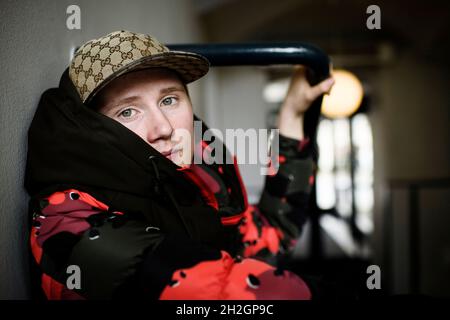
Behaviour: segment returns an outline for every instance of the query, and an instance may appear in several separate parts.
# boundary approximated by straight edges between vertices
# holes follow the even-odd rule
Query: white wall
[[[2,1],[0,9],[0,69],[2,73],[0,80],[1,95],[0,100],[0,148],[1,152],[0,173],[1,180],[0,189],[0,299],[20,299],[29,297],[28,282],[28,269],[26,252],[27,238],[26,214],[27,210],[27,196],[23,186],[23,177],[26,154],[26,133],[41,94],[47,88],[56,86],[62,73],[68,65],[71,51],[84,42],[116,30],[124,29],[137,32],[152,34],[165,43],[196,42],[200,40],[200,32],[189,0],[161,0],[111,1],[101,0],[91,1],[83,0],[55,1],[46,0],[28,1]],[[67,30],[66,25],[66,8],[73,3],[81,7],[81,30]],[[191,93],[194,103],[201,100],[196,86]],[[202,115],[201,106],[195,110]]]
[[[242,129],[245,131],[249,129],[266,129],[266,114],[272,106],[263,100],[263,89],[266,82],[266,74],[262,68],[249,66],[251,67],[238,67],[216,68],[201,81],[205,81],[205,120],[210,127],[217,128],[225,135],[227,129]],[[248,164],[248,152],[246,158],[239,154],[237,159],[246,160],[246,164],[240,164],[239,166],[243,181],[247,189],[250,204],[259,201],[259,196],[262,190],[265,178],[260,172],[261,165],[259,160],[257,160],[259,164]]]

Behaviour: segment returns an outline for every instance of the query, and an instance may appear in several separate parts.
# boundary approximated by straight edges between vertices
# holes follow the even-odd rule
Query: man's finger
[[[330,91],[335,81],[332,77],[329,77],[318,84],[310,88],[310,91],[308,95],[309,96],[309,100],[313,101],[314,100],[319,96],[323,94],[329,94]]]
[[[334,78],[333,77],[329,77],[329,78],[321,82],[322,93],[324,93],[329,94],[335,82]]]

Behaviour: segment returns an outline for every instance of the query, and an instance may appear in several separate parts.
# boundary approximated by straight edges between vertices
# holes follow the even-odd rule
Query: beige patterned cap
[[[98,92],[113,80],[122,75],[131,71],[155,67],[169,68],[177,72],[183,81],[187,83],[197,80],[206,74],[209,69],[209,61],[204,57],[194,53],[175,51],[171,51],[152,36],[122,30],[113,32],[103,37],[88,41],[77,50],[69,68],[69,76],[76,88],[83,103],[88,103],[94,96]]]

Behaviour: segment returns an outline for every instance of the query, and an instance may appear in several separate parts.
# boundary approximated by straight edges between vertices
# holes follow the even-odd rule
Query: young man
[[[303,114],[317,96],[329,91],[333,83],[331,78],[311,88],[306,81],[303,68],[297,68],[279,117],[281,165],[276,175],[268,177],[260,203],[256,206],[249,205],[236,163],[228,164],[194,164],[192,160],[196,151],[208,157],[208,145],[204,142],[194,145],[193,126],[194,116],[186,85],[207,73],[209,65],[204,57],[191,53],[170,51],[151,36],[125,31],[118,31],[86,43],[78,50],[69,67],[63,75],[58,88],[47,90],[42,97],[29,131],[29,144],[25,185],[31,197],[30,206],[33,222],[31,233],[31,248],[36,263],[38,284],[49,299],[99,299],[122,298],[163,299],[309,299],[314,296],[310,287],[297,275],[270,265],[262,260],[291,250],[305,220],[305,206],[310,188],[312,171],[311,148],[303,134],[302,124]],[[78,280],[69,270],[80,270]]]

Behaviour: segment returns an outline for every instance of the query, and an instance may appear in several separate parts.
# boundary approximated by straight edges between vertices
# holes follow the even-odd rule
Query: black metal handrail
[[[309,68],[308,80],[312,85],[316,84],[329,76],[330,72],[330,61],[328,56],[320,49],[312,45],[299,42],[290,42],[288,43],[261,43],[239,44],[235,43],[231,44],[178,44],[168,45],[170,50],[192,52],[202,55],[208,59],[212,67],[235,66],[260,66],[283,65],[303,65]],[[319,96],[305,114],[304,125],[305,135],[314,141],[316,136],[317,128],[323,96]]]

